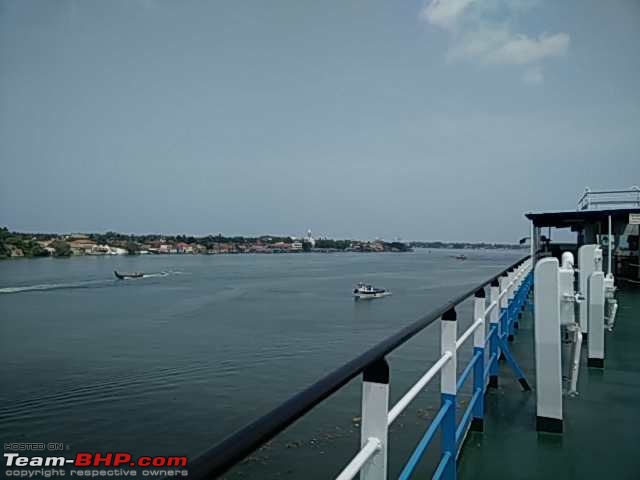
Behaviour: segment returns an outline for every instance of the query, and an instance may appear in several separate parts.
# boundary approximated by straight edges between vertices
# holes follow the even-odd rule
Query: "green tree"
[[[51,247],[55,249],[55,257],[68,257],[72,254],[71,249],[68,243],[64,241],[60,240],[56,240],[51,243]]]

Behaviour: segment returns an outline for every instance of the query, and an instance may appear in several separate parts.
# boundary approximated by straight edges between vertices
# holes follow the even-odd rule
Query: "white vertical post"
[[[561,433],[563,417],[562,406],[562,378],[561,355],[560,312],[559,272],[558,260],[552,257],[548,257],[540,260],[536,265],[534,273],[534,292],[535,354],[537,389],[537,408],[536,427],[538,431]]]
[[[481,391],[474,406],[473,415],[471,426],[471,431],[483,431],[484,407],[484,376],[486,357],[485,352],[486,330],[486,319],[484,314],[485,308],[485,288],[481,288],[474,293],[473,323],[482,321],[474,332],[473,342],[474,346],[474,356],[479,354],[479,357],[474,365],[474,380],[473,385],[474,393]]]
[[[510,272],[505,274],[499,278],[500,292],[502,296],[500,303],[500,315],[501,319],[499,323],[500,323],[500,336],[502,337],[510,335],[509,328],[509,321],[507,309],[509,300],[508,297],[508,290],[509,278]]]
[[[604,307],[605,303],[604,282],[604,273],[596,271],[589,277],[588,286],[588,307],[589,311],[588,362],[588,367],[604,368],[605,349],[604,338]]]
[[[490,313],[490,329],[494,329],[494,332],[490,340],[490,356],[492,357],[489,375],[489,387],[494,388],[498,388],[498,378],[499,368],[498,361],[500,354],[498,338],[500,334],[500,323],[499,325],[500,307],[498,298],[499,296],[499,281],[495,279],[491,282],[490,289],[490,302],[495,304]]]
[[[446,480],[455,480],[457,476],[456,458],[457,454],[456,429],[456,404],[457,382],[457,355],[456,351],[457,333],[457,317],[455,309],[451,309],[444,313],[441,319],[441,354],[449,353],[451,357],[441,370],[441,405],[451,401],[451,405],[447,410],[443,418],[441,426],[441,444],[442,458],[448,457],[443,470],[442,478]]]
[[[373,437],[379,441],[380,447],[367,463],[362,468],[360,474],[360,480],[387,480],[388,432],[388,410],[389,388],[389,369],[386,360],[382,358],[369,366],[363,373],[361,430],[361,449]]]

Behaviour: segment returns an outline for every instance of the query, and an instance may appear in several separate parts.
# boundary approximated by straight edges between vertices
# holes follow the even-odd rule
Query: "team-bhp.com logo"
[[[186,456],[143,456],[135,457],[127,452],[119,452],[97,453],[82,452],[78,453],[72,458],[51,455],[43,456],[29,456],[13,453],[4,453],[6,472],[7,477],[19,477],[35,479],[59,476],[66,476],[67,472],[63,467],[75,467],[68,471],[69,476],[88,477],[134,477],[140,475],[147,477],[174,476],[188,476],[186,468],[188,460]]]

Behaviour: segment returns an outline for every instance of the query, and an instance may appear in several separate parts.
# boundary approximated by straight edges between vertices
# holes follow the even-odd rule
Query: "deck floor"
[[[501,364],[500,384],[498,390],[489,390],[486,396],[485,433],[469,433],[459,460],[459,479],[640,479],[640,290],[618,291],[619,306],[614,333],[605,333],[605,370],[588,369],[586,365],[586,344],[583,344],[583,355],[578,386],[579,394],[577,398],[564,397],[564,434],[537,433],[535,429],[536,410],[533,323],[531,315],[526,312],[520,324],[520,329],[511,348],[535,391],[523,393],[505,363]]]

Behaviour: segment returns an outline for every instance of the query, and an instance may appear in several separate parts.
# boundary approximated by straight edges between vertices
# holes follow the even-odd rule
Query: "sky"
[[[541,0],[305,1],[0,0],[0,224],[18,231],[222,234],[313,234],[335,238],[486,241],[514,242],[529,232],[523,212],[574,208],[583,189],[640,185],[640,1]]]

